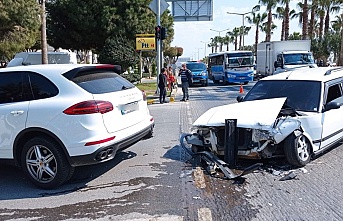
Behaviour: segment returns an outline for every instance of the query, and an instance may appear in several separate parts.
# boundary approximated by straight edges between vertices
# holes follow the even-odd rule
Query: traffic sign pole
[[[156,39],[157,46],[156,44],[157,50],[157,56],[156,60],[157,64],[157,86],[159,82],[158,81],[159,77],[158,76],[161,69],[161,41],[160,39]],[[157,26],[161,26],[161,0],[157,0],[157,18]],[[158,92],[159,94],[158,85],[157,88],[156,92]]]

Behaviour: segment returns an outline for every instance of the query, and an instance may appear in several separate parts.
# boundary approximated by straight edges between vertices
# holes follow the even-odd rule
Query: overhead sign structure
[[[152,51],[156,50],[156,43],[155,34],[137,34],[136,37],[136,50],[139,51]]]
[[[173,17],[175,22],[194,21],[213,21],[213,0],[168,0],[168,2],[171,2],[172,6],[172,15]]]
[[[165,10],[169,7],[169,4],[164,0],[160,0],[160,15],[162,15]],[[157,10],[158,6],[157,8],[158,1],[156,0],[151,0],[153,1],[149,4],[149,8],[157,15],[158,14]]]

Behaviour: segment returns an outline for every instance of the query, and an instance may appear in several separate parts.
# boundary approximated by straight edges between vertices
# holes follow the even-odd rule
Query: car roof
[[[0,69],[0,74],[1,72],[16,71],[29,71],[43,73],[47,76],[51,75],[62,74],[79,67],[89,67],[102,66],[106,66],[103,64],[47,64],[43,65],[34,65],[18,66],[8,67]]]
[[[343,67],[319,67],[315,68],[303,67],[291,71],[287,71],[274,75],[263,78],[260,80],[302,80],[326,82],[336,78],[343,77]]]

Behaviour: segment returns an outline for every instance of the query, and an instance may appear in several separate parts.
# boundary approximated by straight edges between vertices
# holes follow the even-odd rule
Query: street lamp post
[[[220,33],[224,31],[228,30],[230,29],[225,29],[220,31],[212,29],[209,30],[217,32],[219,33],[219,37],[220,37]]]
[[[239,13],[233,13],[227,12],[227,14],[231,14],[240,15],[242,16],[242,33],[241,31],[242,39],[242,48],[244,51],[244,19],[245,21],[244,16],[247,14],[249,14],[253,12]]]
[[[219,33],[219,37],[220,37],[220,33],[224,31],[228,30],[230,29],[225,29],[220,31],[212,29],[209,30],[217,32]],[[219,50],[221,51],[221,46]]]
[[[207,42],[201,41],[200,42],[205,44],[204,47],[205,45],[204,50],[204,59],[206,56],[206,52],[207,44],[211,42]]]
[[[199,57],[199,49],[203,49],[201,48],[197,48],[198,52],[198,62],[200,60]]]

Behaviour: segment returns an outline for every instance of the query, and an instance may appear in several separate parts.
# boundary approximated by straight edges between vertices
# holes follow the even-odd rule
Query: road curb
[[[147,98],[147,104],[149,105],[153,104],[157,104],[161,103],[159,101],[159,97],[155,95],[154,96],[148,97]],[[175,102],[176,90],[178,89],[173,89],[173,90],[170,96],[166,97],[168,99],[168,103],[172,103]]]

